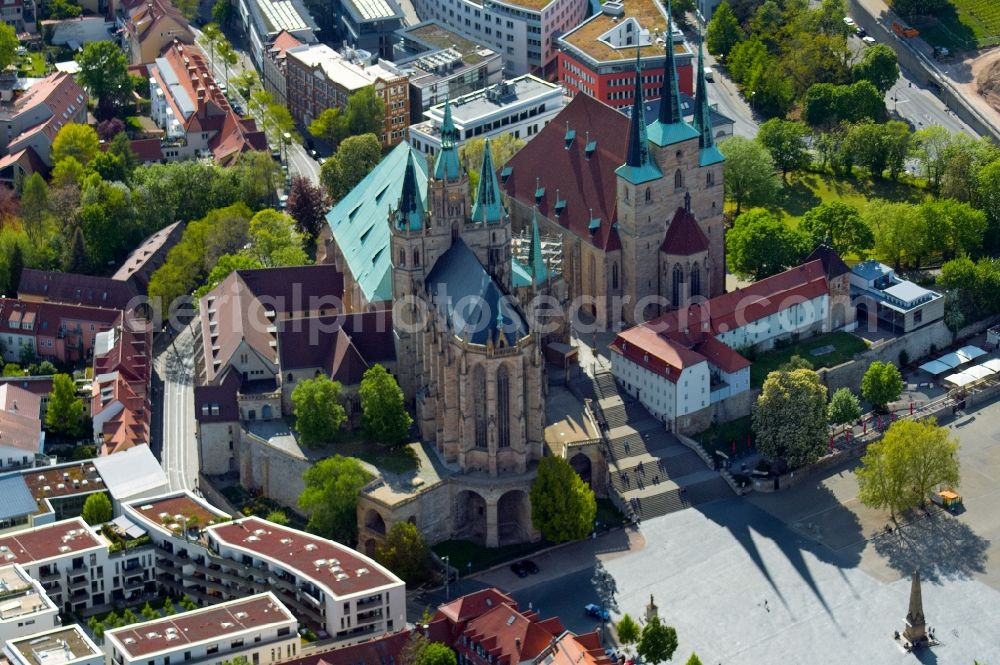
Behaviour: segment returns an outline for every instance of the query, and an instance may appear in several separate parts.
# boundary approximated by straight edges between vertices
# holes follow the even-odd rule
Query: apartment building
[[[14,563],[0,566],[0,639],[3,643],[59,626],[59,609],[48,597],[38,581],[31,578],[21,565]]]
[[[341,0],[337,4],[337,24],[340,40],[357,49],[362,49],[380,58],[391,59],[395,31],[404,25],[404,14],[395,0]]]
[[[239,0],[235,3],[241,26],[249,38],[251,56],[258,72],[262,72],[267,50],[280,33],[284,32],[293,36],[302,43],[316,43],[317,39],[314,33],[319,29],[302,0]]]
[[[287,87],[297,92],[288,99],[290,113],[297,122],[306,126],[328,108],[344,108],[351,95],[369,86],[374,87],[375,92],[385,103],[385,120],[380,139],[385,147],[393,146],[404,140],[409,122],[410,107],[407,75],[390,62],[381,59],[373,66],[355,55],[345,56],[323,43],[292,48],[285,50]]]
[[[87,635],[79,624],[70,625],[38,633],[6,642],[3,653],[10,665],[39,665],[43,664],[74,665],[105,665],[105,654]]]
[[[503,55],[506,76],[516,76],[528,73],[539,73],[543,78],[558,53],[557,36],[573,29],[587,18],[590,7],[588,0],[414,0],[413,4],[417,14],[426,20],[435,20],[474,42],[488,46]]]
[[[272,592],[260,594],[105,632],[109,665],[168,665],[172,662],[194,665],[216,665],[242,657],[252,665],[265,665],[297,657],[299,644],[298,622]]]
[[[34,0],[5,0],[0,8],[0,18],[18,34],[25,33],[32,33],[36,32],[36,8]]]
[[[0,298],[0,341],[2,345],[2,356],[6,362],[20,362],[22,349],[30,350],[40,361],[45,359],[71,364],[88,360],[92,355],[97,334],[113,327],[122,314],[119,310],[48,303],[26,302],[8,298]]]
[[[168,0],[125,0],[120,9],[123,15],[119,20],[129,62],[134,65],[149,64],[155,61],[166,47],[177,40],[185,44],[194,44],[194,34],[182,13]]]

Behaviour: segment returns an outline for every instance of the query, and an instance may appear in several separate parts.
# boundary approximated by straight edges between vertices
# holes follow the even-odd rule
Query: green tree
[[[983,250],[984,237],[988,229],[987,219],[984,212],[976,209],[967,203],[955,201],[954,199],[939,199],[925,202],[919,206],[928,227],[932,224],[941,227],[941,238],[931,247],[925,248],[929,252],[940,252],[947,258],[962,255],[979,255]]]
[[[388,531],[384,540],[376,545],[375,557],[378,562],[399,576],[409,584],[422,582],[428,577],[429,571],[430,551],[422,535],[415,525],[409,522],[397,522]]]
[[[759,208],[755,208],[740,215],[727,234],[727,256],[730,269],[739,275],[759,280],[778,273],[798,264],[810,250],[810,241],[804,232],[793,228],[766,210]]]
[[[320,179],[330,196],[332,205],[348,194],[381,160],[381,144],[375,134],[369,133],[358,136],[350,136],[341,142],[336,153],[322,165]]]
[[[874,254],[898,269],[905,263],[915,265],[919,263],[924,246],[925,233],[924,229],[925,219],[921,214],[918,206],[908,203],[896,203],[874,198],[868,203],[861,217],[869,227],[873,229],[875,237]]]
[[[6,377],[17,376],[24,376],[26,373],[18,363],[9,362],[9,363],[4,364],[2,371],[2,375]]]
[[[164,616],[170,616],[176,613],[176,610],[174,606],[173,602],[170,597],[166,597],[163,606],[163,610]]]
[[[17,60],[17,50],[20,45],[16,32],[12,27],[5,23],[0,25],[0,71],[5,70]]]
[[[464,142],[459,148],[459,158],[469,177],[470,194],[474,194],[477,190],[485,145],[485,138],[475,138]],[[525,140],[515,137],[510,133],[505,133],[490,140],[490,146],[494,167],[499,170],[525,145]]]
[[[386,109],[385,101],[376,93],[374,86],[367,86],[357,91],[349,97],[343,112],[344,122],[344,128],[347,136],[357,136],[367,134],[373,134],[378,138],[384,131],[384,125]]]
[[[804,369],[798,369],[790,372],[772,371],[766,378],[761,393],[752,409],[752,425],[760,454],[769,459],[785,459],[790,467],[797,468],[812,462],[823,453],[827,432],[827,391],[815,371]]]
[[[46,426],[49,431],[61,436],[76,437],[81,435],[82,421],[84,410],[83,400],[78,396],[72,377],[66,374],[56,374],[53,378],[53,386],[49,396],[48,405],[46,413]]]
[[[694,652],[686,662],[686,665],[702,665],[702,662]]]
[[[19,288],[20,281],[25,264],[24,253],[21,244],[15,244],[11,251],[8,263],[8,282],[13,294],[16,293]]]
[[[326,193],[322,187],[314,185],[306,178],[297,175],[292,181],[286,208],[287,213],[295,220],[299,230],[308,238],[314,240],[318,235],[325,221],[325,215],[329,208]]]
[[[905,159],[909,153],[911,136],[908,125],[899,121],[890,121],[881,125],[867,121],[856,124],[849,129],[845,141],[845,149],[850,151],[853,162],[868,168],[874,178],[882,178],[885,170],[889,169],[891,178],[896,179],[904,167]]]
[[[715,10],[708,24],[705,35],[705,44],[708,52],[724,60],[731,51],[744,37],[743,31],[731,9],[728,2],[724,0]]]
[[[303,238],[296,228],[294,220],[286,214],[270,209],[264,209],[254,215],[249,224],[249,232],[251,243],[248,251],[250,255],[265,267],[299,266],[309,263],[308,256],[303,248]]]
[[[919,160],[923,174],[931,188],[939,192],[950,149],[955,143],[955,135],[939,125],[929,125],[915,132],[913,137],[914,153]]]
[[[299,498],[299,505],[309,516],[308,531],[344,543],[353,543],[357,536],[357,494],[371,478],[357,460],[338,455],[318,461],[306,471],[303,477],[305,487]]]
[[[87,262],[86,250],[82,231],[79,226],[74,226],[71,240],[63,259],[62,265],[64,272],[75,273],[82,273],[86,271],[88,260]]]
[[[899,68],[896,53],[892,48],[884,44],[875,44],[865,50],[860,60],[852,66],[852,76],[855,81],[868,80],[884,95],[895,83],[899,77]]]
[[[560,457],[544,457],[539,464],[536,478],[530,492],[531,513],[533,526],[539,530],[544,538],[552,542],[562,542],[584,538],[592,531],[596,512],[596,500],[593,492],[566,460]]]
[[[865,252],[874,246],[875,240],[872,230],[863,220],[857,209],[840,201],[835,200],[822,203],[806,212],[802,219],[801,228],[810,235],[812,244],[828,243],[840,255],[857,254],[863,257]]]
[[[924,502],[930,492],[940,485],[955,487],[959,484],[960,472],[957,454],[959,444],[957,438],[951,437],[946,428],[938,427],[933,419],[921,421],[900,420],[892,424],[881,439],[870,444],[856,472],[859,488],[859,497],[864,505],[874,508],[888,508],[894,521],[897,514]]]
[[[100,150],[100,142],[95,130],[91,126],[75,123],[68,123],[59,130],[52,143],[51,158],[53,163],[57,164],[66,157],[71,157],[84,166],[88,166]]]
[[[457,658],[453,649],[444,643],[438,642],[431,642],[421,651],[419,659],[417,660],[416,665],[457,665]]]
[[[796,121],[788,121],[777,118],[773,118],[760,125],[757,139],[767,150],[776,166],[781,170],[783,181],[787,181],[787,172],[799,170],[808,166],[810,159],[807,149],[806,142],[809,132],[805,125]]]
[[[818,83],[813,85],[807,90],[804,100],[802,117],[811,127],[829,127],[836,124],[840,120],[838,106],[839,86],[829,83]]]
[[[736,205],[735,215],[739,215],[744,207],[768,205],[772,201],[781,183],[775,175],[775,163],[765,147],[755,141],[737,136],[733,136],[721,142],[719,147],[725,157],[724,170],[724,184],[726,198]]]
[[[903,387],[903,381],[899,369],[891,363],[878,361],[873,361],[863,376],[861,386],[861,393],[878,411],[886,412],[889,404],[900,397]]]
[[[128,70],[128,62],[121,48],[112,41],[88,42],[76,58],[81,70],[75,77],[84,86],[93,97],[99,99],[99,106],[115,110],[121,109],[131,98],[132,85]]]
[[[52,0],[49,4],[49,18],[53,20],[60,20],[79,17],[82,12],[82,8],[73,0]]]
[[[860,122],[864,121],[879,122],[883,120],[886,114],[884,96],[872,83],[866,80],[862,80],[849,85],[839,87],[837,99],[837,115],[839,121],[850,122]]]
[[[836,426],[845,425],[857,421],[860,417],[862,413],[860,402],[857,396],[846,386],[835,391],[829,403],[827,413],[828,419],[831,424]]]
[[[212,7],[211,14],[213,22],[221,26],[227,26],[232,17],[233,5],[227,0],[216,0]]]
[[[345,121],[340,107],[330,107],[323,110],[309,125],[308,130],[313,137],[332,144],[337,144],[346,133],[345,126]]]
[[[359,389],[359,393],[365,430],[373,440],[386,444],[395,445],[406,441],[412,418],[405,408],[403,393],[394,377],[380,364],[375,364],[364,373]]]
[[[289,519],[286,513],[281,510],[273,510],[266,515],[265,520],[275,524],[284,526],[289,524]]]
[[[159,618],[159,613],[151,607],[148,601],[143,607],[140,612],[143,617],[148,621],[150,621]]]
[[[654,614],[643,627],[637,650],[638,654],[643,658],[644,662],[654,665],[670,660],[677,649],[678,643],[676,630],[672,627],[662,623],[659,617]]]
[[[84,503],[81,512],[81,516],[89,525],[94,526],[105,523],[111,520],[113,516],[113,508],[111,502],[108,497],[104,492],[97,492],[89,495]]]
[[[225,38],[219,27],[219,21],[206,24],[202,29],[202,34],[203,40],[208,46],[210,58],[210,64],[214,72],[214,59],[216,50],[218,46]],[[219,3],[224,3],[228,5],[228,0],[218,0]]]
[[[103,623],[98,620],[96,616],[91,616],[88,621],[88,627],[96,639],[99,640],[103,639],[104,629]]]
[[[23,227],[32,243],[38,244],[45,233],[45,228],[50,218],[49,199],[49,193],[48,186],[40,173],[36,172],[26,178],[21,186],[20,213]]]
[[[640,627],[630,615],[626,613],[621,618],[616,625],[616,630],[618,638],[618,642],[622,645],[627,647],[638,642],[640,637]]]
[[[293,389],[291,399],[296,420],[295,427],[303,444],[310,446],[334,441],[346,420],[346,412],[340,401],[341,384],[330,379],[325,375],[320,375],[315,378],[303,380]]]

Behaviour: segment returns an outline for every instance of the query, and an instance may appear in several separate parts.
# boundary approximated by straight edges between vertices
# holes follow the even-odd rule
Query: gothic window
[[[499,369],[497,375],[497,408],[498,430],[498,444],[499,448],[505,448],[510,447],[510,397],[509,374],[506,366],[502,365]]]
[[[675,171],[674,178],[674,188],[679,189],[683,188],[683,175],[680,169]]]
[[[713,186],[714,184],[714,174],[711,170],[706,173],[706,185],[709,186]]]
[[[487,405],[485,371],[483,365],[479,363],[473,370],[473,391],[472,391],[475,413],[475,446],[479,448],[487,448],[487,419],[486,415]]]
[[[612,268],[612,289],[619,289],[619,282],[618,267],[617,263],[613,263]]]
[[[420,257],[419,250],[414,250],[413,261],[414,268],[415,267],[419,267],[420,265]]]
[[[680,150],[677,150],[675,154],[675,158],[678,160],[680,160],[682,158],[683,154],[684,153]]]
[[[648,186],[645,191],[645,202],[648,203],[651,201],[651,190]]]
[[[680,305],[683,293],[683,284],[684,280],[682,268],[678,265],[674,266],[672,278],[672,304],[676,307]]]
[[[405,267],[406,263],[406,257],[405,250],[401,248],[399,251],[399,266],[401,267]]]
[[[701,285],[700,268],[696,265],[691,269],[690,284],[690,292],[692,297],[699,295],[701,295]]]

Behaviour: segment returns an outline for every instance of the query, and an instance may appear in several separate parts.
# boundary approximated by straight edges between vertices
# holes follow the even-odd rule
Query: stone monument
[[[905,626],[901,639],[904,647],[909,650],[930,646],[934,645],[933,638],[929,636],[922,604],[922,596],[919,571],[915,570],[912,577],[908,612],[905,618]]]

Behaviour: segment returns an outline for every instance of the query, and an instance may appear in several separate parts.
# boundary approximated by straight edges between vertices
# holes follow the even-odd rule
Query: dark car
[[[511,571],[515,573],[518,577],[522,578],[527,577],[529,573],[527,569],[524,567],[523,562],[516,562],[510,565]]]
[[[609,613],[600,606],[591,602],[590,604],[585,605],[584,609],[586,614],[595,618],[605,621],[609,620]]]
[[[521,563],[522,568],[527,571],[527,573],[532,575],[538,573],[540,569],[533,561],[529,560],[523,560]]]

